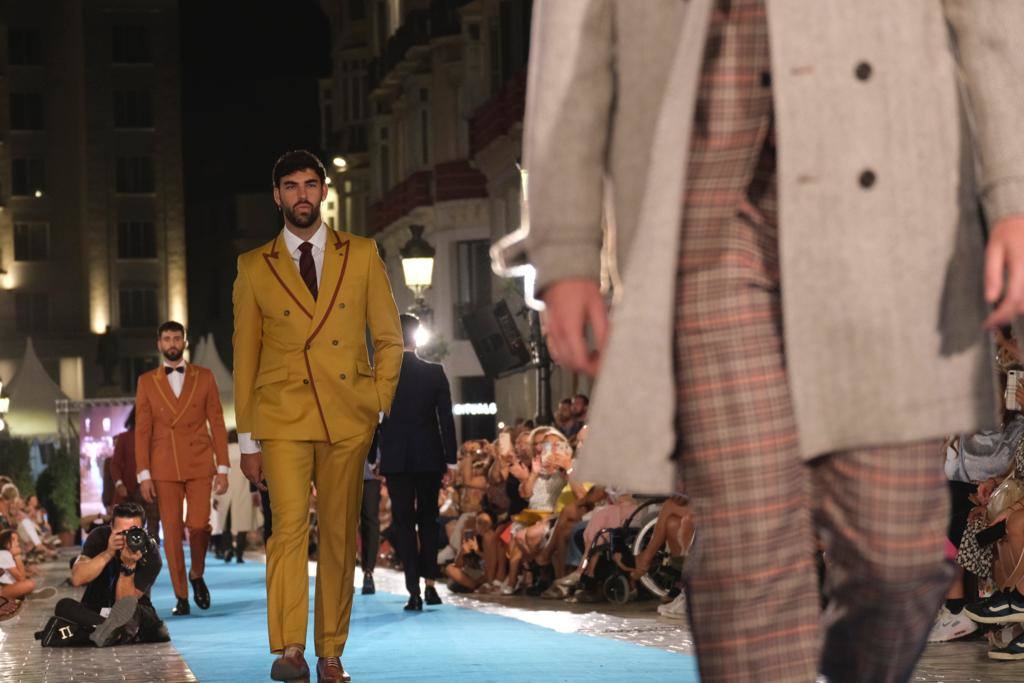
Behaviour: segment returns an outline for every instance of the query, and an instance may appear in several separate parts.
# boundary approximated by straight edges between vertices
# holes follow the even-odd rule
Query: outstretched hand
[[[985,252],[985,297],[987,302],[996,306],[984,323],[986,329],[993,329],[1012,323],[1014,319],[1024,313],[1024,214],[1006,217],[998,222],[992,232]]]

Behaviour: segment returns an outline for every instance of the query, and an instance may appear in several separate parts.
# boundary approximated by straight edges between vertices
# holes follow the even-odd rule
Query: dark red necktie
[[[303,242],[299,247],[300,252],[299,266],[300,274],[312,295],[315,301],[318,294],[318,286],[315,262],[312,253],[313,245],[308,242]]]

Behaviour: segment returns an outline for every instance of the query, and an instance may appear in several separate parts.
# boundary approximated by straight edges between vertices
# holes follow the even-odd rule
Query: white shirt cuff
[[[119,479],[115,483],[115,488],[119,486],[123,485],[123,481]]]
[[[151,479],[150,470],[146,469],[138,473],[138,477],[137,478],[140,483],[145,481]]]
[[[450,464],[450,462],[447,466],[448,470],[452,471],[458,469],[458,464]]]
[[[221,465],[217,465],[217,470],[218,474],[222,474],[227,475],[231,469],[227,466]]]
[[[240,451],[244,454],[261,452],[261,445],[257,440],[253,439],[251,433],[238,433],[238,440]]]

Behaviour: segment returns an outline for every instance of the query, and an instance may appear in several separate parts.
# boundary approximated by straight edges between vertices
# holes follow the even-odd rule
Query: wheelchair
[[[634,568],[637,556],[650,543],[661,508],[668,496],[646,497],[620,527],[602,529],[596,537],[587,556],[582,561],[583,576],[579,587],[600,593],[610,603],[623,604],[642,597],[652,596],[662,599],[670,597],[680,584],[683,576],[683,563],[669,554],[667,546],[660,548],[655,555],[647,572],[636,583],[629,577]],[[589,576],[588,568],[597,563],[593,577]]]

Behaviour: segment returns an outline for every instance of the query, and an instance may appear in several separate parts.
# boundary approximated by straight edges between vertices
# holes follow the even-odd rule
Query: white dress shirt
[[[183,389],[187,367],[187,363],[183,358],[177,366],[172,365],[165,361],[162,368],[173,368],[180,367],[186,371],[182,372],[173,371],[165,375],[176,398],[180,398]],[[140,483],[151,478],[150,470],[146,469],[138,473],[138,480]],[[220,474],[229,474],[229,467],[222,465],[217,465],[217,472]],[[123,483],[119,480],[114,486]]]
[[[324,256],[327,240],[327,226],[323,222],[318,229],[308,241],[313,245],[312,254],[315,266],[318,288],[322,278]],[[291,257],[296,268],[301,274],[300,263],[301,254],[300,247],[304,242],[286,227],[282,231],[286,249]],[[239,433],[238,436],[240,449],[243,454],[259,452],[261,448],[259,442],[253,439],[250,433]]]
[[[176,398],[180,398],[185,380],[185,372],[172,371],[166,375],[169,384]],[[183,358],[177,367],[165,361],[163,365],[166,374],[166,368],[173,368],[180,367],[185,370],[187,363]]]

